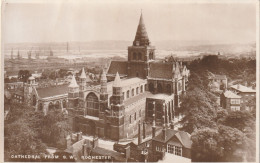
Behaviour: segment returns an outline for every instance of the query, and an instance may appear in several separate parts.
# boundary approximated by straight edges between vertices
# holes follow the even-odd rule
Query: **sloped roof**
[[[173,63],[169,63],[157,62],[151,62],[150,65],[150,70],[149,77],[154,78],[171,79],[172,79],[173,75],[173,71],[172,73],[173,67]]]
[[[78,85],[76,81],[75,76],[73,74],[69,87],[74,88],[74,87],[78,87]]]
[[[121,80],[118,73],[117,71],[116,76],[113,83],[113,87],[121,87]]]
[[[144,23],[142,14],[141,14],[138,27],[137,30],[134,42],[133,43],[134,46],[138,45],[137,44],[138,41],[139,43],[139,45],[142,46],[148,46],[150,43],[147,32],[146,31],[145,25]]]
[[[111,63],[108,70],[107,74],[116,74],[118,71],[119,75],[127,75],[127,62],[125,61],[111,61]]]
[[[242,98],[238,95],[237,95],[231,91],[226,91],[224,94],[225,97],[228,98]]]
[[[52,87],[38,88],[36,89],[39,96],[41,98],[49,97],[54,96],[60,95],[68,93],[68,84],[63,84],[65,85],[50,86]]]
[[[191,148],[191,144],[192,144],[190,137],[190,135],[186,132],[182,131],[178,131],[171,129],[166,129],[166,138],[164,141],[162,134],[164,133],[160,132],[160,134],[154,137],[153,140],[165,143],[166,142],[170,140],[173,136],[176,136],[182,145],[186,148]]]
[[[233,85],[230,87],[238,91],[243,92],[255,92],[257,91],[253,89],[242,85],[240,84],[235,84],[237,85]]]
[[[86,76],[86,74],[83,66],[80,78],[84,79],[88,78]]]

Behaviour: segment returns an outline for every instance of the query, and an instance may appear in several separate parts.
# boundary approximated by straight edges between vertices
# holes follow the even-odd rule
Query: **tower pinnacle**
[[[139,20],[139,24],[137,30],[134,42],[133,43],[134,46],[149,46],[150,44],[150,43],[146,30],[143,18],[142,12],[141,10],[141,15]]]

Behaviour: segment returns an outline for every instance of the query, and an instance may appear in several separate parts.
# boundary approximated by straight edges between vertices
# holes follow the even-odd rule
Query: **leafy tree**
[[[20,70],[18,73],[18,77],[21,81],[26,82],[27,82],[28,78],[32,75],[31,74],[28,70]]]
[[[191,135],[192,145],[192,151],[191,153],[192,161],[197,162],[216,162],[220,161],[220,158],[223,157],[223,153],[218,145],[218,138],[219,134],[217,130],[217,129],[204,128],[202,129],[197,130]]]
[[[251,127],[249,128],[254,129],[255,127],[255,120],[251,113],[247,111],[233,111],[235,112],[231,112],[227,115],[226,115],[225,119],[222,124],[229,126],[233,128],[236,128],[243,132],[247,127]]]

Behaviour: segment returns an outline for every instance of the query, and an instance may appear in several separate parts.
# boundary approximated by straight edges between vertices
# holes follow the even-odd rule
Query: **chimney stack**
[[[138,129],[138,145],[140,145],[142,141],[141,132],[141,122],[139,120]]]
[[[163,126],[162,135],[162,139],[165,140],[166,140],[166,126],[164,122]],[[165,116],[163,116],[163,120],[165,123]]]
[[[154,138],[155,137],[156,129],[155,114],[155,102],[153,102],[153,120],[152,133],[152,138]]]
[[[146,122],[143,122],[143,139],[147,138],[146,137]]]

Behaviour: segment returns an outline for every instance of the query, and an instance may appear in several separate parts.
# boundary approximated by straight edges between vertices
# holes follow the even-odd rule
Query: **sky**
[[[32,42],[52,42],[83,41],[110,40],[116,40],[133,41],[134,39],[140,15],[142,10],[144,20],[148,35],[151,41],[175,40],[180,41],[201,41],[218,42],[237,43],[256,42],[256,3],[174,3],[167,1],[140,1],[113,1],[109,3],[104,1],[74,1],[74,4],[70,1],[57,1],[53,3],[46,1],[48,3],[19,3],[19,1],[15,3],[5,3],[3,10],[3,41],[7,43]]]

